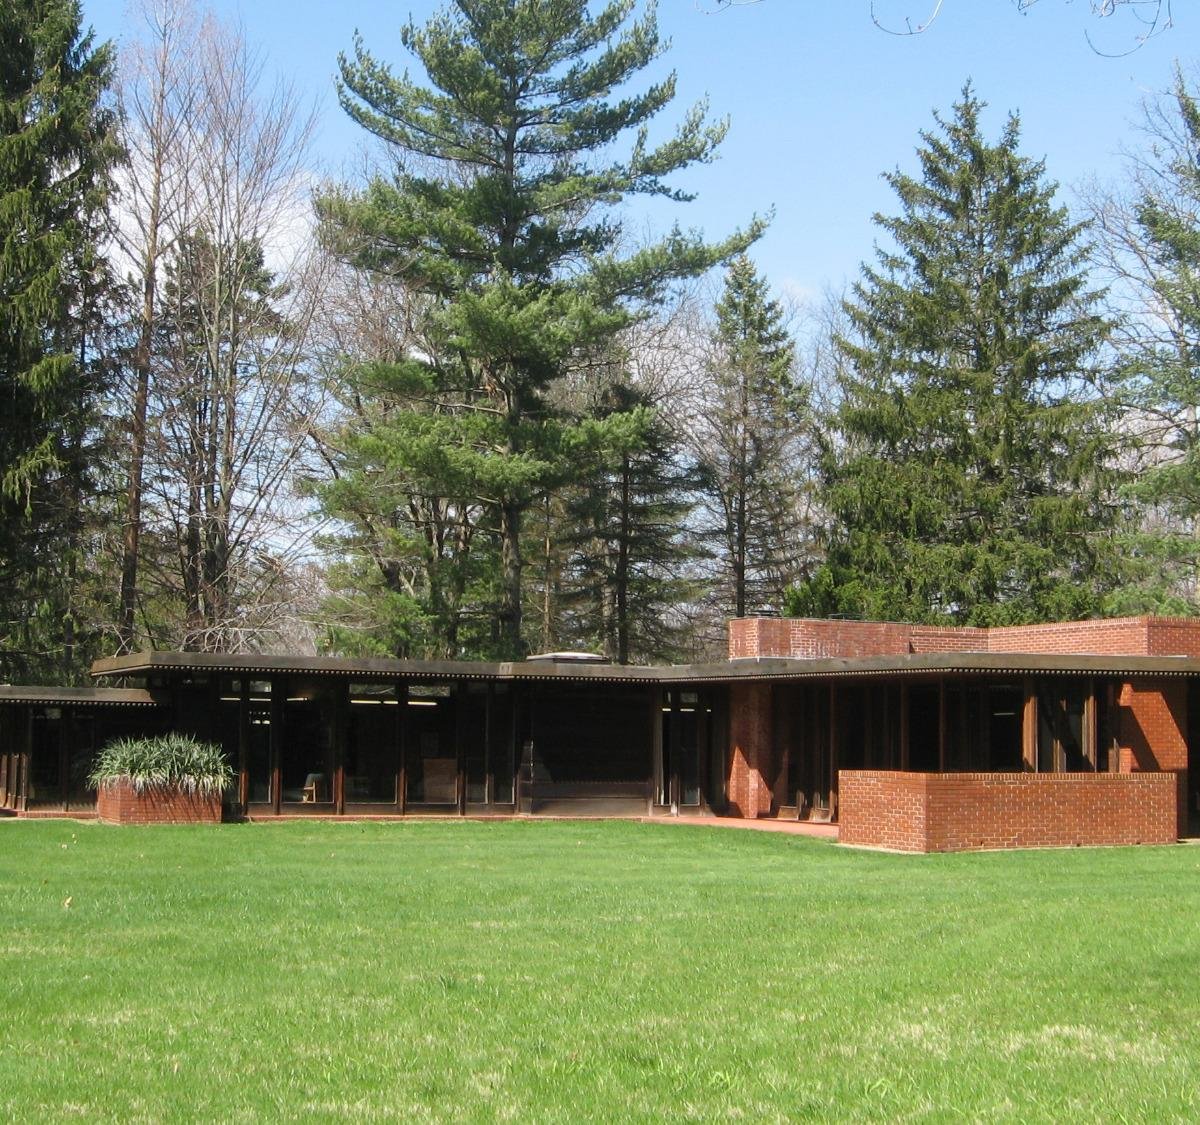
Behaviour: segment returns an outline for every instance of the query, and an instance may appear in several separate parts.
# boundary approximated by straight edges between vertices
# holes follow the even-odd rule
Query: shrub
[[[155,737],[118,739],[108,744],[100,750],[88,782],[96,788],[123,780],[129,781],[138,793],[152,787],[170,787],[207,796],[220,794],[233,783],[234,774],[220,746],[199,741],[192,736],[174,733]]]

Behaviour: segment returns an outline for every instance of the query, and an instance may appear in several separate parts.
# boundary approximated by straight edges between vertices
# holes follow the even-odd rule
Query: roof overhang
[[[85,688],[11,685],[0,685],[0,705],[11,704],[60,706],[68,705],[92,707],[152,707],[163,706],[167,702],[162,694],[140,689],[95,687]]]
[[[1144,656],[965,653],[916,654],[858,658],[753,658],[718,663],[645,667],[548,661],[508,662],[425,661],[376,658],[350,658],[163,652],[144,652],[97,660],[91,669],[94,677],[171,676],[214,673],[247,676],[293,675],[366,680],[480,680],[668,684],[856,678],[1046,675],[1100,675],[1133,677],[1200,676],[1200,659],[1180,656]]]

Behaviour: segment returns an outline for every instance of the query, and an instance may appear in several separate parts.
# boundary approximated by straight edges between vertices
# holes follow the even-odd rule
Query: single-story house
[[[227,812],[255,820],[288,816],[585,815],[785,817],[839,822],[842,842],[921,850],[1060,844],[1164,842],[1184,836],[1200,795],[1200,771],[1190,760],[1200,749],[1200,621],[1145,617],[989,629],[760,617],[731,621],[727,662],[653,667],[612,666],[580,654],[558,654],[511,664],[154,652],[98,660],[92,677],[118,686],[71,689],[0,687],[0,809],[19,815],[77,815],[95,805],[85,782],[95,750],[112,736],[175,729],[223,744],[238,774]]]

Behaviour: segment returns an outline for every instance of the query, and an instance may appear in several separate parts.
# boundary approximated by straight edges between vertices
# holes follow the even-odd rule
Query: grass
[[[306,824],[124,829],[64,822],[0,824],[0,1118],[119,1120],[401,1119],[424,1120],[874,1119],[1059,1121],[1196,1119],[1200,1114],[1200,847],[902,857],[840,849],[824,842],[765,833],[629,823],[496,823]]]

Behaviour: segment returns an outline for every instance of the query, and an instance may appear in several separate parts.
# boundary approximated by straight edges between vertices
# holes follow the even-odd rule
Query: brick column
[[[1178,835],[1185,836],[1188,828],[1187,787],[1188,752],[1187,741],[1187,681],[1182,679],[1128,681],[1122,684],[1118,698],[1118,716],[1119,772],[1126,773],[1150,771],[1173,772],[1177,779],[1177,811]]]
[[[773,753],[771,722],[771,686],[763,683],[735,683],[730,686],[729,721],[730,747],[728,789],[730,812],[736,816],[752,819],[771,810],[772,793],[764,780],[764,774],[770,774],[771,757]]]

